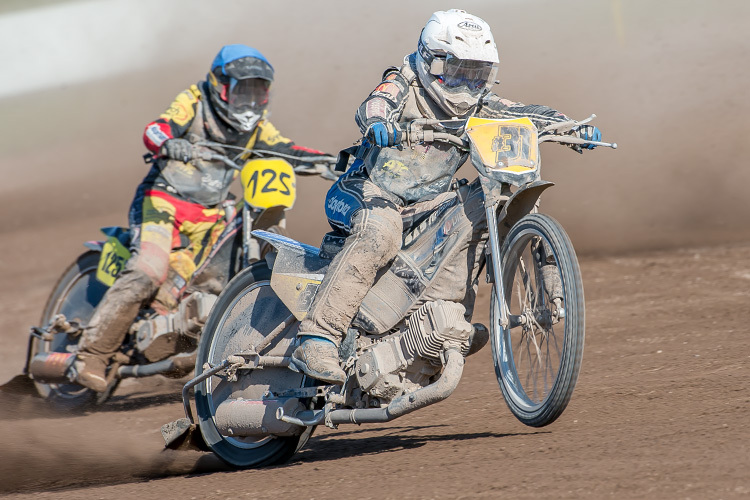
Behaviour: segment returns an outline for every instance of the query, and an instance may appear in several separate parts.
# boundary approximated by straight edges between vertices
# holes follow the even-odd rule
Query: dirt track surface
[[[515,420],[506,408],[496,383],[489,348],[470,358],[457,391],[444,402],[383,426],[341,426],[338,430],[320,429],[305,448],[285,466],[259,470],[227,472],[210,453],[161,451],[160,425],[181,416],[177,382],[160,379],[124,383],[118,394],[98,412],[83,416],[52,415],[41,400],[0,393],[0,433],[3,437],[0,492],[39,490],[37,498],[326,498],[344,496],[375,498],[743,498],[750,496],[750,432],[746,424],[750,378],[746,340],[750,275],[750,245],[739,245],[721,249],[698,249],[583,261],[588,313],[586,351],[578,386],[568,409],[556,423],[541,429],[527,428]],[[487,311],[486,288],[477,309]],[[21,493],[8,498],[26,498]]]
[[[570,406],[558,421],[544,429],[525,428],[512,417],[501,398],[488,348],[469,360],[458,390],[446,401],[386,425],[319,429],[306,448],[284,466],[254,471],[229,471],[210,454],[163,452],[159,426],[182,416],[178,393],[183,382],[159,378],[124,382],[111,401],[97,412],[81,415],[55,414],[38,398],[0,391],[0,495],[16,498],[323,498],[750,498],[750,432],[746,424],[750,405],[747,327],[750,322],[750,207],[748,197],[750,46],[747,35],[750,4],[744,0],[709,1],[585,0],[521,2],[464,2],[461,6],[489,21],[500,47],[502,82],[496,92],[513,100],[551,105],[579,119],[595,111],[606,140],[618,141],[620,150],[599,150],[580,156],[561,148],[543,145],[544,177],[558,184],[545,194],[543,208],[563,223],[580,253],[587,301],[587,339],[581,376]],[[320,3],[265,2],[229,21],[210,16],[217,5],[181,0],[178,7],[165,1],[119,23],[147,24],[160,16],[173,20],[175,31],[189,25],[200,8],[202,38],[192,42],[165,29],[159,41],[160,67],[0,101],[0,320],[0,384],[13,377],[22,367],[27,328],[36,322],[55,279],[104,225],[124,224],[127,206],[142,175],[140,132],[187,85],[201,78],[219,45],[239,41],[259,46],[278,71],[272,103],[274,125],[301,144],[334,152],[357,139],[352,112],[377,83],[382,70],[410,51],[431,9],[420,4],[383,0],[365,14],[353,3],[333,8]],[[299,180],[299,199],[288,220],[293,236],[315,245],[327,227],[320,209],[328,183],[318,179]],[[486,321],[487,288],[480,294],[476,320]],[[126,36],[117,43],[140,43]]]

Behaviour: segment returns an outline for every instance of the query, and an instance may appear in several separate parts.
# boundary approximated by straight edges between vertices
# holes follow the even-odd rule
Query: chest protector
[[[369,156],[364,162],[371,181],[382,189],[399,197],[407,204],[429,200],[440,194],[449,190],[451,180],[456,171],[466,160],[468,155],[463,153],[456,147],[448,143],[434,142],[434,143],[405,146],[400,150],[395,147],[389,148],[376,148],[376,153]],[[419,84],[410,63],[412,57],[408,57],[399,71],[409,84],[409,90],[403,105],[403,110],[399,120],[400,125],[419,118],[440,119],[448,119],[452,118],[442,111]]]
[[[215,206],[227,199],[230,187],[238,172],[220,161],[196,159],[187,163],[162,157],[159,161],[160,177],[182,196],[190,201],[209,207]],[[256,141],[258,128],[246,133],[239,133],[220,124],[219,119],[202,100],[197,103],[195,116],[185,136],[193,144],[208,140],[224,144],[243,147],[251,149]],[[212,147],[211,149],[220,154],[228,154],[221,148]]]

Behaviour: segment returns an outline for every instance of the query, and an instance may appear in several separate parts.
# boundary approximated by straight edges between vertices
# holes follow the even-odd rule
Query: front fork
[[[480,176],[480,182],[484,193],[485,203],[485,210],[490,243],[489,252],[491,260],[492,276],[496,290],[496,296],[499,302],[500,322],[503,329],[509,328],[509,313],[505,298],[504,282],[502,272],[500,250],[500,238],[498,232],[498,222],[497,213],[502,203],[508,202],[509,198],[509,189],[501,183],[492,180],[484,176]]]
[[[500,245],[498,233],[498,228],[497,213],[498,203],[485,205],[489,233],[490,251],[494,284],[496,288],[496,296],[499,303],[500,319],[500,323],[503,329],[507,329],[509,325],[509,314],[505,298],[504,282],[502,274],[500,251]]]
[[[257,239],[253,238],[252,235],[253,225],[258,214],[256,211],[250,209],[247,203],[243,204],[242,220],[243,226],[243,241],[242,264],[243,269],[247,267],[252,263],[260,259],[260,247]]]

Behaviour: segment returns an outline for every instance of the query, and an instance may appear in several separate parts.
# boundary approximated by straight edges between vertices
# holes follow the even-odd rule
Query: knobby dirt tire
[[[561,415],[569,402],[577,381],[583,354],[585,331],[585,318],[584,295],[580,270],[575,252],[569,238],[559,223],[551,217],[543,214],[530,214],[518,221],[511,229],[502,245],[501,257],[506,303],[510,305],[515,292],[517,304],[524,301],[516,273],[521,267],[518,263],[519,255],[523,255],[525,246],[532,241],[545,241],[545,252],[551,250],[562,282],[565,317],[561,350],[556,342],[559,331],[545,337],[543,341],[527,341],[527,345],[542,346],[540,350],[528,349],[537,355],[537,361],[544,356],[544,349],[560,352],[555,357],[560,360],[555,377],[550,376],[551,387],[543,396],[536,399],[528,393],[534,394],[537,388],[536,383],[523,386],[523,373],[519,374],[517,363],[524,356],[514,356],[514,348],[522,349],[523,341],[514,346],[512,332],[521,327],[503,329],[499,323],[499,306],[494,285],[491,300],[491,339],[496,372],[504,398],[511,412],[525,425],[536,427],[548,426]],[[542,297],[535,300],[549,300],[548,293],[542,293]],[[543,282],[537,281],[539,289],[544,290]],[[540,326],[539,338],[543,337]]]
[[[282,437],[268,436],[253,443],[247,443],[237,438],[226,437],[219,433],[214,420],[215,408],[221,401],[213,401],[212,391],[223,392],[214,388],[213,381],[218,377],[212,377],[195,387],[195,401],[199,427],[205,441],[211,450],[226,463],[237,468],[261,467],[285,462],[306,443],[314,428],[308,428],[301,436],[288,436]],[[200,338],[195,371],[196,375],[204,371],[204,364],[210,361],[215,365],[222,361],[216,353],[231,342],[231,337],[240,333],[231,331],[230,319],[241,310],[241,301],[243,296],[253,297],[251,294],[263,294],[264,300],[270,300],[268,309],[286,311],[281,315],[289,314],[282,302],[270,290],[271,272],[265,261],[259,261],[249,266],[232,279],[220,295],[209,316]],[[297,375],[286,368],[277,368],[280,379]],[[270,371],[267,367],[263,370],[256,370],[249,375],[237,375],[243,377],[252,377],[254,372]],[[299,374],[303,381],[295,387],[301,387],[308,382]],[[216,388],[226,382],[216,381]],[[247,325],[253,322],[249,319]],[[217,359],[208,359],[212,356]]]

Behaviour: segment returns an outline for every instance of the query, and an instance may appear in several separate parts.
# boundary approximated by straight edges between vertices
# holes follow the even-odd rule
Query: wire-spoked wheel
[[[502,272],[506,302],[508,309],[509,324],[505,329],[500,323],[501,315],[496,286],[492,288],[491,307],[491,339],[496,373],[504,398],[512,413],[527,426],[540,427],[550,424],[560,416],[568,404],[576,384],[583,353],[585,330],[584,296],[580,270],[574,249],[562,226],[553,218],[543,214],[531,214],[524,217],[513,226],[506,238],[501,251]]]
[[[291,313],[272,290],[270,284],[271,272],[264,261],[260,261],[245,269],[232,279],[217,300],[202,332],[196,361],[196,375],[203,373],[205,365],[216,366],[229,356],[244,351],[251,346],[258,348],[265,345],[263,354],[279,356],[289,355],[293,347],[292,343],[297,323],[289,320]],[[228,399],[241,399],[260,402],[266,393],[304,387],[308,382],[305,376],[283,367],[266,367],[238,374],[234,381],[224,376],[215,375],[198,384],[195,389],[195,400],[200,430],[207,445],[220,458],[232,466],[240,468],[266,466],[286,461],[303,445],[312,433],[313,428],[308,428],[301,435],[280,437],[271,435],[242,436],[225,436],[220,433],[215,420],[217,408]],[[266,342],[266,336],[280,327],[282,332],[270,342]],[[279,326],[287,322],[286,328]]]
[[[41,317],[40,324],[46,326],[55,315],[62,314],[69,320],[84,324],[88,322],[107,289],[108,288],[96,279],[96,271],[100,256],[99,251],[88,251],[77,258],[62,275],[51,292]],[[78,411],[89,407],[95,402],[97,395],[91,390],[74,383],[64,384],[51,384],[35,381],[35,386],[40,396],[48,400],[56,408],[67,411]],[[77,351],[78,337],[72,337],[64,333],[58,333],[50,343],[34,339],[31,353],[36,354],[46,352],[61,352],[68,353]]]

